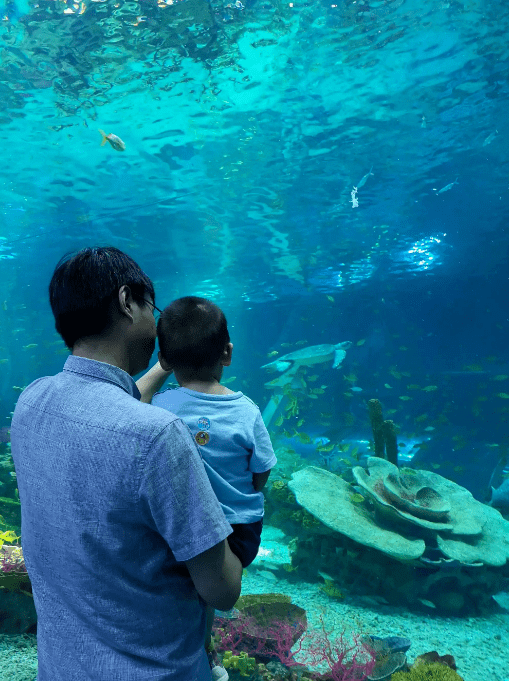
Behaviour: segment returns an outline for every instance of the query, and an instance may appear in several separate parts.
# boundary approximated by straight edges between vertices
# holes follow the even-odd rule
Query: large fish
[[[509,514],[509,478],[506,478],[502,484],[497,488],[491,488],[492,492],[492,497],[490,503],[490,505],[498,509],[505,514]]]

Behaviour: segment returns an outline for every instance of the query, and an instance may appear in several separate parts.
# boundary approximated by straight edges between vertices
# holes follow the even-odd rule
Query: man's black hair
[[[50,303],[55,319],[55,328],[62,337],[68,348],[72,349],[78,339],[101,334],[109,327],[112,321],[112,314],[119,290],[123,285],[129,286],[133,299],[141,306],[145,299],[155,302],[155,296],[152,282],[131,257],[114,247],[88,247],[75,253],[68,253],[57,264],[49,286]]]
[[[207,299],[193,296],[187,296],[175,300],[163,310],[157,325],[157,330],[160,350],[163,357],[173,369],[188,370],[197,370],[211,368],[217,364],[230,340],[225,315],[219,307]]]

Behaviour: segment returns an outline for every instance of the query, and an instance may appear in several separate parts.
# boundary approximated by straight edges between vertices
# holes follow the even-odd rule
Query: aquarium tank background
[[[235,648],[226,634],[233,622],[219,622],[214,633],[231,678],[290,679],[298,661],[301,678],[498,681],[509,680],[509,288],[508,283],[509,99],[509,5],[502,0],[309,0],[139,0],[3,0],[0,31],[1,74],[0,133],[2,147],[0,235],[0,526],[3,570],[0,577],[0,680],[33,681],[37,672],[36,616],[19,546],[23,541],[15,472],[10,455],[9,423],[19,392],[36,378],[60,372],[69,352],[56,332],[48,300],[48,284],[56,263],[66,253],[88,246],[113,245],[131,255],[154,281],[159,308],[184,294],[208,297],[224,309],[234,345],[233,365],[224,372],[224,384],[246,393],[261,408],[278,458],[265,489],[265,524],[260,552],[243,577],[243,608],[274,608],[279,622],[306,622],[306,634],[263,659],[251,638]],[[264,619],[265,653],[272,630]]]

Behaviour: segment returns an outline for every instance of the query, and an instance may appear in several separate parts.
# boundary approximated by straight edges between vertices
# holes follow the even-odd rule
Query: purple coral
[[[332,642],[321,617],[322,635],[305,634],[299,643],[298,649],[292,652],[296,631],[295,625],[282,621],[272,621],[270,626],[262,627],[252,618],[244,617],[228,622],[225,627],[215,628],[218,650],[230,650],[234,652],[243,651],[254,657],[277,659],[287,667],[315,666],[324,662],[330,669],[323,674],[313,672],[312,677],[317,681],[365,681],[375,666],[375,653],[362,643],[359,636],[353,638],[353,642],[349,643],[344,632]],[[308,638],[307,652],[304,659],[305,665],[295,660],[295,655],[302,651],[302,642]],[[256,628],[256,638],[252,635]]]

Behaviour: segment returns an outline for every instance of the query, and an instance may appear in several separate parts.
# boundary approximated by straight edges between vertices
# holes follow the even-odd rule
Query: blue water
[[[305,461],[335,470],[344,454],[337,449],[325,462],[315,447],[303,444],[294,431],[335,444],[360,443],[361,459],[372,436],[365,401],[380,398],[386,415],[398,425],[402,464],[431,469],[468,488],[478,500],[488,501],[490,484],[501,485],[504,465],[492,476],[508,440],[509,395],[508,200],[509,181],[508,49],[509,7],[506,2],[397,0],[284,3],[255,0],[244,3],[149,0],[133,2],[28,2],[6,4],[0,28],[1,63],[0,136],[3,160],[0,171],[0,428],[6,428],[21,388],[40,376],[60,371],[66,352],[54,329],[46,290],[55,264],[64,253],[90,245],[114,245],[133,256],[154,281],[159,308],[181,295],[211,297],[226,313],[234,348],[230,387],[244,391],[263,408],[272,394],[263,384],[272,378],[262,368],[271,353],[283,354],[317,344],[353,343],[338,370],[325,363],[305,370],[325,392],[302,402],[299,415],[269,429],[276,442],[297,452]],[[127,147],[123,153],[101,144],[100,128],[121,137]]]

